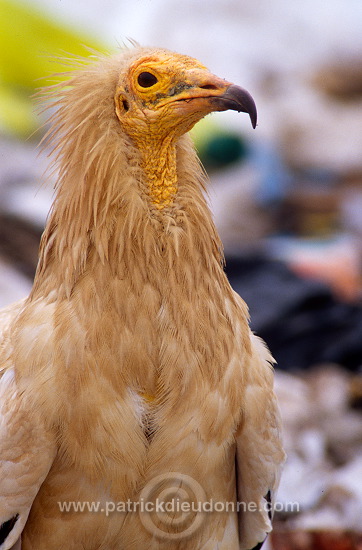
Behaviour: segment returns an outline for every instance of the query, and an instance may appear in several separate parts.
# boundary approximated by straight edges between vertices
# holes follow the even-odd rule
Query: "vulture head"
[[[115,94],[115,109],[120,122],[127,134],[137,143],[143,140],[156,138],[160,140],[177,138],[187,132],[202,118],[209,113],[215,111],[233,110],[249,113],[253,128],[256,126],[257,115],[254,101],[247,91],[210,73],[202,64],[190,57],[165,51],[156,50],[136,59],[120,77]]]

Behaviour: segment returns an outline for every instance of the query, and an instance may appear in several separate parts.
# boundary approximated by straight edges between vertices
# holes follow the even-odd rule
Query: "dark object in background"
[[[362,538],[361,534],[351,531],[338,528],[334,529],[330,529],[322,528],[310,530],[290,530],[276,524],[273,528],[271,535],[271,547],[281,550],[358,550],[361,546]]]
[[[11,263],[14,268],[18,270],[29,278],[33,279],[37,263],[38,257],[39,242],[41,237],[42,229],[24,219],[0,211],[0,257],[4,258]]]
[[[247,256],[238,258],[227,258],[226,271],[231,284],[248,304],[251,317],[251,328],[266,341],[277,363],[278,368],[286,370],[296,370],[305,369],[320,363],[337,363],[351,370],[356,370],[362,366],[362,307],[338,301],[324,284],[317,281],[304,279],[294,274],[284,263],[261,256]]]
[[[200,128],[207,128],[197,134],[193,131],[193,135],[198,154],[202,164],[205,168],[207,172],[215,170],[223,169],[229,165],[238,162],[243,162],[248,156],[250,152],[248,143],[246,139],[238,133],[231,130],[226,130],[217,126],[204,122]]]
[[[243,139],[239,136],[230,132],[228,133],[224,132],[216,135],[204,146],[200,153],[200,158],[207,171],[208,170],[219,169],[242,159],[247,155],[247,146]]]

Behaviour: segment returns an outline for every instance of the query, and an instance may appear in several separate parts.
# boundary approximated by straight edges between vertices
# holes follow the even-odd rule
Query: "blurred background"
[[[277,361],[276,384],[284,420],[286,445],[289,456],[279,495],[280,509],[276,514],[276,527],[269,543],[274,549],[349,549],[362,547],[362,375],[362,309],[361,305],[362,261],[362,4],[360,0],[210,0],[206,3],[195,0],[77,0],[30,0],[26,1],[0,0],[0,305],[5,305],[28,294],[36,265],[39,240],[53,196],[53,181],[43,184],[48,159],[36,149],[46,127],[42,115],[35,115],[32,96],[38,87],[51,83],[51,74],[64,70],[55,58],[70,55],[89,56],[85,46],[112,53],[132,38],[142,45],[163,47],[196,57],[213,72],[248,89],[258,105],[258,128],[252,131],[247,117],[233,112],[211,115],[192,131],[196,146],[210,177],[210,202],[225,248],[229,280],[250,306],[252,328],[266,340]],[[287,502],[299,502],[299,512],[287,510]]]

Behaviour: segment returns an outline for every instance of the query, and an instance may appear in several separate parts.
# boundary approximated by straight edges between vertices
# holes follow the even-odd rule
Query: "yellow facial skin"
[[[130,66],[128,74],[120,79],[115,96],[116,113],[123,128],[141,152],[143,168],[148,181],[151,201],[158,210],[171,205],[177,192],[176,161],[175,141],[191,129],[195,123],[212,111],[220,111],[228,109],[245,110],[241,102],[229,103],[222,102],[229,87],[247,94],[245,91],[212,74],[198,61],[187,56],[171,54],[167,52],[161,52],[154,56],[145,56]]]

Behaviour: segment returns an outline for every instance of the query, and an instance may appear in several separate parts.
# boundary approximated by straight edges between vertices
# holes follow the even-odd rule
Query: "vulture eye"
[[[141,72],[138,76],[138,80],[137,78],[138,83],[141,87],[146,88],[150,87],[157,83],[158,81],[157,77],[151,73],[147,72]]]

